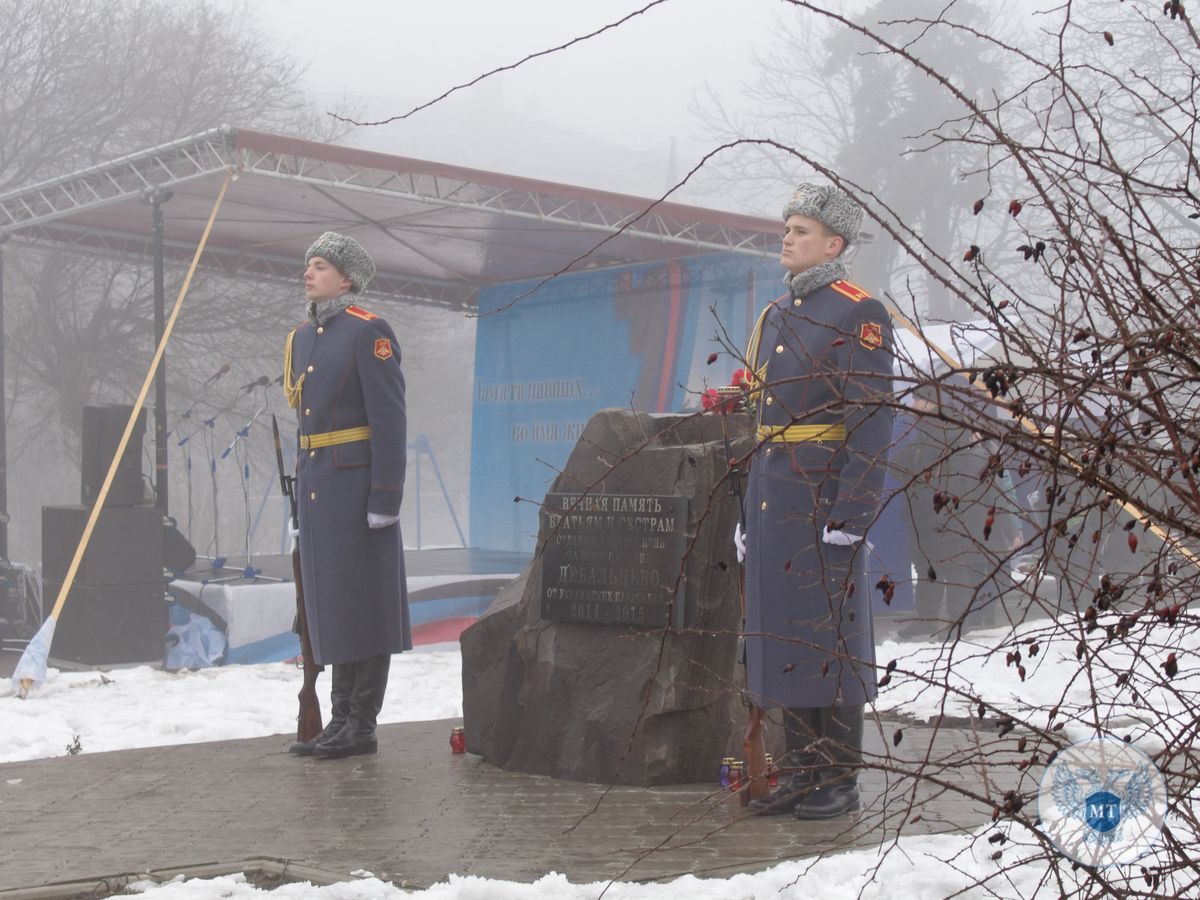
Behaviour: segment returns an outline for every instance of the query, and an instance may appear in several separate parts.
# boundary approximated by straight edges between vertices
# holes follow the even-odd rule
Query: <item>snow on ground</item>
[[[1021,625],[1011,634],[1001,629],[968,633],[958,644],[882,641],[876,651],[880,665],[896,660],[896,670],[874,704],[879,713],[900,713],[923,721],[941,715],[972,716],[980,696],[992,707],[1020,716],[1058,706],[1062,712],[1091,710],[1098,701],[1102,717],[1133,722],[1145,720],[1147,708],[1159,715],[1190,715],[1200,653],[1200,629],[1154,625],[1155,650],[1141,658],[1127,645],[1116,643],[1103,647],[1102,665],[1094,667],[1091,678],[1081,676],[1075,648],[1080,635],[1066,618],[1058,624],[1045,619]],[[302,674],[293,664],[277,663],[170,672],[148,666],[74,672],[48,669],[47,681],[24,702],[15,701],[15,688],[8,679],[0,682],[0,763],[62,755],[77,735],[85,752],[245,738],[287,733],[294,729],[294,705]],[[457,642],[422,646],[393,658],[391,682],[406,689],[389,691],[380,717],[381,724],[462,716],[461,661]],[[1148,679],[1137,684],[1140,702],[1115,684],[1117,675],[1136,666]],[[1172,679],[1154,678],[1158,665],[1169,650],[1176,653],[1180,672]],[[1022,649],[1026,676],[1022,681],[1016,665],[1005,664],[1008,649]],[[1081,739],[1092,733],[1083,725],[1068,727],[1067,734]],[[961,691],[962,695],[929,686],[925,678]],[[329,687],[323,675],[317,689],[323,698]],[[1087,640],[1098,648],[1103,639],[1094,632]],[[1037,656],[1030,655],[1029,640],[1037,641]]]
[[[286,884],[268,893],[238,876],[139,886],[148,900],[270,897],[278,900],[382,900],[417,896],[431,900],[1033,897],[1046,873],[1045,862],[1012,866],[1019,848],[1007,843],[1003,860],[992,861],[995,846],[968,834],[905,837],[878,850],[853,851],[817,860],[787,862],[753,875],[701,880],[690,875],[667,884],[571,884],[561,874],[550,873],[532,885],[450,875],[448,881],[413,894],[369,877],[326,887]],[[64,755],[77,737],[83,753],[285,734],[294,728],[295,697],[302,673],[292,664],[231,666],[173,673],[147,666],[69,672],[50,669],[45,684],[20,701],[10,681],[0,683],[0,763]],[[971,710],[968,699],[947,698],[903,672],[918,670],[1017,714],[1064,702],[1090,708],[1088,681],[1079,678],[1074,634],[1062,627],[1051,637],[1046,620],[1023,627],[1013,636],[1001,631],[975,633],[952,650],[935,643],[882,642],[879,663],[898,660],[892,681],[881,693],[876,708],[925,718],[943,712],[963,716]],[[391,682],[406,688],[390,691],[380,717],[381,724],[462,716],[461,660],[457,643],[423,647],[394,657]],[[1200,635],[1173,629],[1163,641],[1176,647],[1188,666],[1200,646]],[[1003,654],[984,652],[999,643],[1026,648],[1027,675],[1024,683]],[[1119,693],[1101,685],[1099,697],[1113,700],[1110,713],[1135,715]],[[1156,710],[1180,703],[1165,689],[1150,696]],[[1040,653],[1029,659],[1025,637],[1039,636]],[[989,878],[987,889],[969,888],[978,878]],[[1106,658],[1124,664],[1116,645]],[[1181,669],[1180,679],[1195,678],[1195,671]],[[323,697],[329,688],[323,677],[317,686]]]
[[[49,668],[47,681],[24,701],[16,700],[14,686],[6,679],[0,686],[0,763],[64,755],[77,735],[83,753],[257,737],[294,732],[296,697],[303,673],[293,663],[270,664],[218,667],[170,673],[147,665],[96,671],[68,672]],[[381,724],[461,717],[461,659],[457,643],[425,646],[393,657],[390,682],[405,689],[388,691],[379,719]],[[321,675],[317,693],[327,705],[328,675]]]
[[[1057,621],[1042,619],[1022,624],[1016,628],[970,632],[954,645],[882,641],[875,652],[880,666],[896,660],[896,670],[874,703],[877,712],[903,714],[924,721],[943,715],[961,717],[974,715],[979,698],[993,708],[1021,717],[1059,707],[1061,722],[1074,713],[1081,718],[1064,729],[1074,741],[1094,736],[1095,730],[1085,722],[1096,717],[1110,725],[1141,723],[1150,726],[1174,720],[1191,722],[1200,672],[1194,664],[1200,653],[1200,630],[1145,621],[1126,641],[1105,642],[1102,627],[1085,636],[1089,653],[1096,653],[1094,664],[1084,667],[1076,655],[1081,633],[1077,619],[1070,615]],[[1160,670],[1169,653],[1175,653],[1179,673],[1167,679]],[[1007,652],[1022,651],[1023,680],[1016,664],[1007,662]],[[1119,676],[1132,672],[1138,676],[1125,686],[1117,684]],[[1155,736],[1138,731],[1137,740],[1156,742]],[[1110,614],[1101,624],[1116,621],[1116,614]],[[1046,721],[1044,714],[1034,717],[1040,725]],[[1031,640],[1037,655],[1030,654]],[[1158,746],[1142,746],[1148,752]]]
[[[662,884],[606,883],[572,884],[563,876],[553,872],[530,884],[453,875],[445,882],[420,891],[407,892],[373,878],[322,887],[301,883],[281,886],[270,892],[255,888],[239,876],[158,885],[142,882],[136,886],[146,900],[199,900],[216,897],[238,900],[269,897],[273,900],[483,900],[595,900],[602,895],[607,900],[777,900],[835,900],[839,898],[932,900],[949,897],[1033,898],[1046,872],[1046,864],[1034,861],[1016,866],[1018,851],[1013,845],[1000,862],[989,859],[995,847],[981,840],[974,847],[969,836],[935,835],[907,838],[878,850],[853,851],[817,859],[787,862],[758,873],[734,875],[725,879],[703,879],[688,875]],[[970,888],[979,879],[988,879],[986,888]]]

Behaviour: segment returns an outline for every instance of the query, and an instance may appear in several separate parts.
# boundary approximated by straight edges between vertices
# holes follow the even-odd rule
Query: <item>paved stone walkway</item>
[[[995,764],[1016,760],[1014,735],[998,741],[993,730],[906,728],[901,746],[892,748],[893,723],[868,727],[867,750],[881,766],[861,778],[865,809],[859,817],[818,824],[800,824],[790,817],[746,817],[734,798],[704,785],[659,788],[603,787],[499,770],[471,755],[451,755],[447,739],[454,720],[382,726],[379,755],[327,762],[288,755],[289,736],[90,754],[0,765],[0,898],[50,896],[53,892],[29,890],[50,883],[99,881],[105,876],[214,864],[213,871],[241,871],[254,858],[285,860],[332,882],[362,869],[409,887],[423,887],[455,873],[530,882],[553,870],[575,881],[664,879],[686,873],[715,877],[761,869],[783,860],[890,841],[902,825],[905,834],[975,828],[989,820],[991,806],[929,784],[918,787],[897,771],[928,757],[940,760],[937,775],[948,784],[980,785],[980,772],[964,763],[967,753]]]

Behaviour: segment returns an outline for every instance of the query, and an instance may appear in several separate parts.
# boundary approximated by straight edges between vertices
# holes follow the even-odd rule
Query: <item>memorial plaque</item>
[[[678,496],[549,493],[541,510],[541,529],[546,538],[542,560],[541,615],[543,619],[652,627],[683,627],[684,600],[681,562],[686,548],[687,498]]]

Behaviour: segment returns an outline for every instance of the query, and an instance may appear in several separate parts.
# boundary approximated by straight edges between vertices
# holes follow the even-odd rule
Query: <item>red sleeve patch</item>
[[[873,350],[878,349],[883,346],[883,337],[882,328],[879,323],[871,322],[862,322],[860,326],[859,334],[858,338],[861,345],[868,350]]]
[[[347,307],[345,311],[350,314],[363,320],[368,321],[378,318],[376,315],[356,306],[352,305]]]
[[[386,360],[392,358],[393,352],[389,339],[383,338],[375,339],[374,350],[374,356],[381,360]]]

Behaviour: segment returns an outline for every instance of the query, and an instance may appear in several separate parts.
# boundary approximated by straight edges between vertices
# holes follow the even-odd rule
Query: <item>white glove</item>
[[[294,553],[298,547],[299,527],[293,524],[289,520],[288,528],[288,532],[290,539],[290,544],[289,553]]]
[[[367,524],[370,529],[378,529],[387,527],[396,523],[399,519],[399,515],[394,516],[367,512]]]
[[[855,535],[844,531],[823,529],[823,542],[832,545],[847,546],[851,546],[863,540],[862,536]]]
[[[736,550],[736,557],[739,564],[744,563],[746,552],[746,536],[742,529],[740,520],[736,525],[734,535],[734,543]]]

